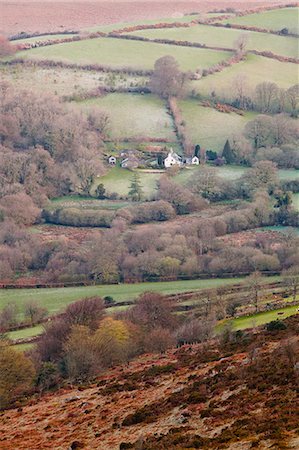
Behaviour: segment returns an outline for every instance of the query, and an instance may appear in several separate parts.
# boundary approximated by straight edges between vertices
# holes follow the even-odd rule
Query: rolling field
[[[0,309],[10,302],[15,302],[21,308],[24,303],[33,300],[37,302],[42,306],[48,309],[49,314],[55,314],[63,310],[68,304],[85,297],[94,296],[112,296],[117,302],[132,300],[142,293],[148,291],[160,292],[162,294],[171,294],[193,290],[198,290],[228,285],[237,284],[243,280],[239,278],[231,279],[190,280],[181,281],[148,283],[93,286],[83,287],[54,288],[36,289],[0,289]],[[277,277],[271,277],[271,279],[277,279]]]
[[[234,94],[234,86],[237,79],[243,78],[245,86],[249,94],[252,93],[257,84],[264,82],[265,80],[273,82],[282,88],[288,88],[298,82],[298,67],[296,64],[283,62],[255,55],[249,54],[246,60],[224,69],[223,71],[197,81],[192,81],[192,87],[198,92],[203,95],[210,95],[213,90],[220,96],[226,99],[231,99]]]
[[[283,9],[279,9],[267,11],[262,12],[248,15],[241,17],[234,17],[231,19],[225,21],[225,23],[230,23],[234,24],[254,26],[268,29],[278,31],[284,28],[288,28],[290,32],[298,32],[298,27],[299,23],[298,20],[299,8],[285,8]]]
[[[150,95],[126,94],[118,93],[113,93],[100,98],[85,101],[75,104],[83,109],[94,108],[98,108],[108,113],[110,117],[110,137],[116,140],[128,138],[148,137],[153,138],[166,138],[175,142],[176,138],[173,129],[170,117],[166,112],[165,103],[156,96]]]
[[[247,50],[269,51],[281,55],[291,57],[298,57],[298,45],[297,38],[293,37],[285,37],[256,32],[245,32],[241,30],[218,28],[211,26],[199,25],[182,29],[178,28],[162,29],[153,29],[138,31],[129,34],[140,36],[152,39],[161,39],[182,40],[192,42],[201,43],[210,46],[229,48],[231,49],[235,48],[235,42],[239,36],[245,33],[248,38]]]
[[[180,101],[180,109],[181,107],[183,117],[186,123],[186,128],[188,133],[191,138],[193,144],[199,144],[204,148],[218,151],[222,150],[227,138],[231,138],[232,136],[241,134],[246,123],[254,118],[255,114],[250,112],[247,113],[243,116],[233,113],[228,114],[222,113],[211,108],[200,106],[197,100]]]
[[[1,79],[11,83],[17,89],[24,89],[33,90],[38,93],[55,95],[60,97],[70,95],[79,95],[85,91],[94,89],[102,86],[121,87],[127,87],[145,84],[147,80],[145,77],[107,73],[101,73],[94,71],[75,70],[58,68],[44,68],[35,66],[27,67],[20,64],[8,67],[6,66],[0,66],[0,75]]]
[[[199,68],[206,68],[212,66],[225,59],[229,58],[230,53],[203,49],[189,48],[184,48],[170,45],[124,40],[109,38],[99,38],[68,43],[58,44],[50,46],[37,48],[22,52],[17,53],[15,56],[25,58],[46,59],[64,61],[81,64],[100,64],[119,68],[126,67],[130,67],[138,69],[153,69],[154,64],[157,59],[166,55],[170,55],[176,58],[182,70],[195,70]]]

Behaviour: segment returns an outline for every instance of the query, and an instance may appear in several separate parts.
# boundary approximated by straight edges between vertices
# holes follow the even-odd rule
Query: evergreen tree
[[[143,195],[142,186],[140,182],[140,178],[138,174],[136,173],[135,172],[131,181],[130,189],[128,193],[128,194],[132,201],[140,201]]]
[[[232,164],[234,161],[235,163],[235,155],[230,145],[229,140],[227,140],[224,146],[222,154],[222,157],[225,158],[227,164]]]
[[[98,199],[104,199],[105,197],[105,193],[106,191],[104,186],[103,183],[100,183],[97,187],[95,192]]]
[[[199,157],[200,155],[200,150],[201,148],[199,144],[198,143],[195,147],[194,152],[194,156]]]

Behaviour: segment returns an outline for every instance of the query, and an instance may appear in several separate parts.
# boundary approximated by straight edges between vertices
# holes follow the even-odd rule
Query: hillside
[[[187,345],[160,355],[146,355],[133,361],[129,365],[117,367],[106,373],[89,386],[71,386],[35,399],[25,406],[3,412],[1,417],[0,448],[29,449],[63,448],[108,449],[181,449],[190,448],[213,449],[269,449],[298,448],[298,403],[296,404],[296,387],[298,380],[298,345],[299,317],[294,316],[285,321],[286,329],[273,332],[262,330],[257,333],[231,334],[220,340],[191,346]]]

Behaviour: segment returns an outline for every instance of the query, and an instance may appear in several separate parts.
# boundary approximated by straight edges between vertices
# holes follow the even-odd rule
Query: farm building
[[[171,149],[171,150],[168,154],[168,155],[164,160],[164,165],[167,169],[168,168],[174,165],[179,165],[180,167],[183,163],[182,158],[173,151],[173,149]]]
[[[184,161],[186,165],[199,165],[200,162],[198,157],[194,155],[193,157],[189,157]]]
[[[135,156],[131,156],[127,158],[126,157],[123,161],[122,159],[121,166],[122,168],[133,169],[137,168],[139,166],[139,162],[138,158],[134,157]]]
[[[111,155],[110,157],[109,155],[108,162],[110,165],[116,165],[117,159],[116,161],[116,157]]]

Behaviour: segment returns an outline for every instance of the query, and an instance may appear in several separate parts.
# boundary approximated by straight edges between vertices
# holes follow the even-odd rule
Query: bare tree
[[[246,280],[251,294],[253,296],[253,300],[255,307],[255,311],[258,312],[259,295],[262,284],[262,280],[263,280],[261,273],[256,271],[257,272],[252,273]]]
[[[277,100],[278,91],[278,87],[275,83],[269,82],[264,82],[257,85],[255,91],[256,102],[258,107],[261,111],[265,113],[272,112],[274,105],[275,100]]]
[[[234,43],[234,46],[238,55],[243,55],[246,53],[246,49],[249,41],[249,34],[245,33],[241,33],[243,34],[240,34]]]
[[[153,93],[157,94],[163,98],[168,98],[172,96],[176,97],[182,95],[189,79],[189,75],[184,73],[180,72],[178,62],[171,56],[164,56],[157,60],[154,67],[154,71],[150,81],[150,87]]]
[[[299,284],[299,266],[295,266],[288,269],[283,273],[284,277],[284,280],[287,286],[291,289],[292,293],[293,301],[296,301]]]

